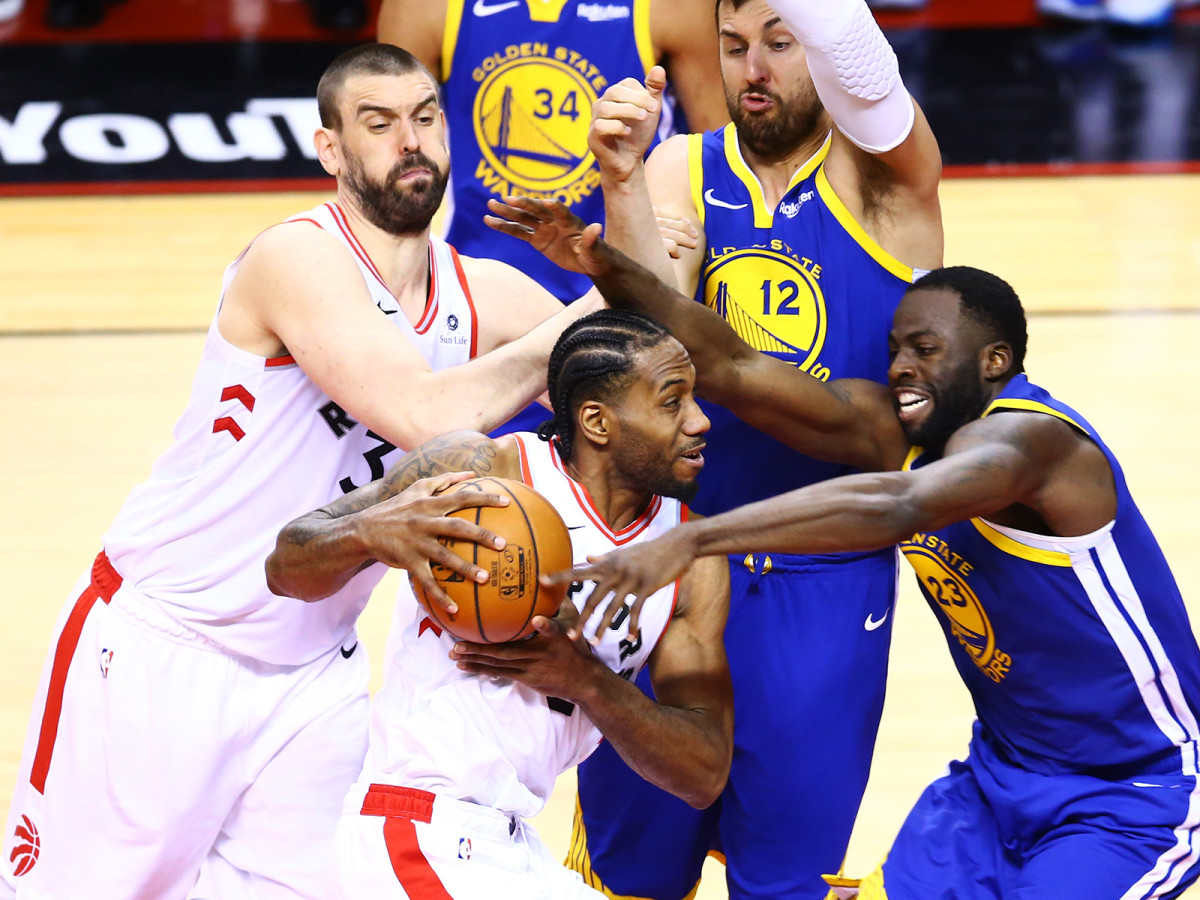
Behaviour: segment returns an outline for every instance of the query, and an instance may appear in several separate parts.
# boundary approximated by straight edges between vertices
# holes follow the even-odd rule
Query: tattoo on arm
[[[419,479],[449,472],[474,471],[478,477],[491,473],[497,452],[495,444],[492,440],[476,434],[466,436],[452,433],[430,440],[412,451],[389,472],[382,484],[384,495],[381,499],[398,494]]]

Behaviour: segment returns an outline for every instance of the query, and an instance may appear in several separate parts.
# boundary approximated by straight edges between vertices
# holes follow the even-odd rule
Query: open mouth
[[[755,112],[762,111],[768,109],[774,105],[774,101],[768,95],[757,93],[744,93],[741,98],[742,106],[750,111]]]
[[[687,465],[692,466],[698,469],[703,467],[704,463],[704,459],[702,452],[706,445],[701,444],[681,454],[680,457]]]
[[[910,422],[921,416],[933,403],[932,398],[925,394],[908,388],[896,390],[894,395],[898,405],[898,415],[902,422]]]

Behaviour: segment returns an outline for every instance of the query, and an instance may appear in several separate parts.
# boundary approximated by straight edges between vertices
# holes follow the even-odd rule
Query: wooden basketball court
[[[325,198],[316,194],[0,199],[0,419],[4,441],[0,491],[6,513],[0,521],[0,568],[4,582],[0,655],[0,808],[7,809],[35,688],[56,617],[74,581],[91,564],[104,531],[128,491],[146,476],[184,405],[225,264],[262,228]],[[1192,510],[1200,494],[1193,462],[1200,437],[1200,397],[1192,383],[1200,330],[1200,175],[947,181],[943,188],[948,263],[972,264],[1011,280],[1030,313],[1029,373],[1091,419],[1123,461],[1132,489],[1174,566],[1181,587],[1200,623],[1200,520]],[[972,712],[934,620],[905,574],[891,658],[891,686],[872,777],[848,859],[847,872],[862,875],[881,857],[915,796],[966,744]],[[570,778],[565,776],[537,826],[548,844],[565,855],[573,800]],[[378,674],[395,575],[382,584],[359,627]],[[700,898],[725,897],[723,880],[714,876],[701,888]]]

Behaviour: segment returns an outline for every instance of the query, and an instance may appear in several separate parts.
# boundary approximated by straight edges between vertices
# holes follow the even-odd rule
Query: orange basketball
[[[469,490],[505,494],[510,498],[509,506],[468,508],[450,514],[487,528],[506,539],[506,546],[500,551],[468,541],[442,539],[448,548],[489,572],[489,580],[482,584],[470,581],[444,567],[433,565],[434,578],[459,609],[452,617],[442,607],[428,602],[415,582],[414,591],[431,618],[457,638],[478,643],[497,643],[517,639],[532,633],[531,620],[535,615],[554,616],[566,593],[566,587],[548,590],[539,583],[539,574],[565,570],[573,565],[570,535],[558,511],[543,497],[524,483],[506,478],[483,477],[456,484],[450,491]]]

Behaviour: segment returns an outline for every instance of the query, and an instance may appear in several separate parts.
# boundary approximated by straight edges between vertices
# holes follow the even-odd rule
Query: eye
[[[680,399],[677,397],[670,397],[665,401],[663,405],[665,408],[672,409],[676,408],[680,406]]]
[[[937,347],[935,345],[927,344],[919,344],[914,348],[917,354],[923,357],[931,355],[937,351]]]
[[[770,44],[770,48],[775,51],[782,51],[787,49],[791,46],[791,42],[787,41],[775,41]]]
[[[428,126],[432,125],[434,121],[434,117],[431,115],[422,115],[416,118],[417,123],[423,126]]]
[[[378,133],[387,129],[388,125],[387,121],[376,121],[368,124],[368,129],[373,132]]]

